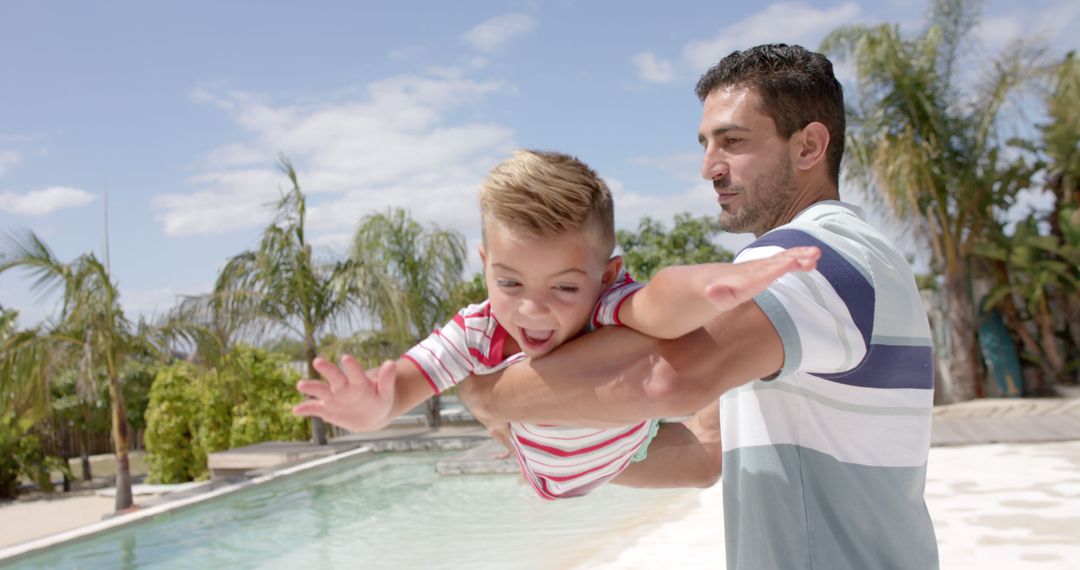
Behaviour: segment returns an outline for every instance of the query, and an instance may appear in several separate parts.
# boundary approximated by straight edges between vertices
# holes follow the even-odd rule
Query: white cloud
[[[732,23],[719,31],[715,38],[692,42],[684,47],[683,56],[686,63],[695,70],[703,71],[733,51],[766,43],[779,42],[802,45],[810,49],[815,49],[818,43],[830,32],[841,25],[853,23],[859,17],[860,9],[857,3],[850,2],[830,8],[820,9],[804,4],[788,3],[778,3],[770,5],[760,12],[740,21]]]
[[[510,41],[532,30],[536,25],[535,19],[528,15],[519,13],[515,14],[506,14],[492,18],[474,27],[462,37],[475,48],[482,51],[492,51],[501,47]]]
[[[674,64],[668,60],[660,59],[654,54],[650,52],[643,52],[634,56],[631,61],[637,68],[639,77],[644,81],[652,83],[669,83],[675,79],[675,71]]]
[[[121,300],[127,319],[136,320],[141,317],[151,320],[164,314],[176,306],[181,296],[205,294],[212,290],[212,285],[208,284],[202,287],[193,287],[189,289],[181,290],[174,287],[166,287],[148,290],[126,291],[121,290]]]
[[[986,18],[981,21],[975,33],[982,43],[993,48],[999,48],[1024,35],[1025,31],[1022,22],[1014,15],[1009,15]]]
[[[696,183],[701,181],[700,171],[702,164],[702,152],[688,152],[664,156],[642,157],[635,157],[630,161],[634,164],[652,167],[664,171],[674,179],[689,183]]]
[[[443,221],[444,225],[474,223],[472,192],[491,166],[506,156],[515,143],[513,130],[495,123],[475,122],[452,124],[447,115],[481,101],[488,94],[508,90],[504,83],[472,81],[454,70],[443,69],[424,76],[398,76],[370,84],[361,96],[350,101],[307,105],[275,105],[262,98],[242,93],[219,95],[203,90],[192,95],[196,99],[213,103],[229,113],[247,135],[246,139],[221,146],[207,155],[203,170],[190,181],[202,187],[192,193],[159,195],[151,199],[167,235],[213,234],[266,223],[270,212],[260,206],[278,198],[278,188],[288,185],[273,163],[280,152],[295,163],[303,190],[308,194],[312,228],[317,234],[338,232],[353,227],[363,214],[395,206],[410,208],[418,219]]]
[[[4,175],[9,168],[18,164],[21,160],[21,155],[17,152],[5,150],[0,150],[0,176]]]
[[[0,210],[26,216],[43,216],[64,208],[78,207],[93,201],[94,195],[84,190],[75,188],[54,186],[39,190],[32,191],[25,194],[18,194],[11,192],[0,192]]]
[[[992,51],[998,50],[1017,40],[1035,38],[1053,40],[1053,45],[1063,51],[1080,47],[1076,31],[1080,24],[1080,5],[1073,0],[1065,0],[1037,10],[1019,9],[983,18],[975,32],[980,41]],[[1070,29],[1073,33],[1064,33]]]

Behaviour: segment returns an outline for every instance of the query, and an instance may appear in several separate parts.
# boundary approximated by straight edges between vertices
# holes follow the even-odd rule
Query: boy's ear
[[[486,253],[485,249],[483,245],[479,245],[477,249],[479,255],[483,266],[486,268]]]
[[[623,267],[623,260],[621,256],[613,256],[606,262],[605,269],[603,274],[602,281],[604,288],[609,287],[620,273]]]

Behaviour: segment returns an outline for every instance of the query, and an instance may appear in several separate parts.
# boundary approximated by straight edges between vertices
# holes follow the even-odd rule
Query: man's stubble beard
[[[724,231],[731,233],[744,233],[749,232],[759,236],[779,225],[779,221],[787,210],[786,206],[794,199],[796,193],[793,182],[792,166],[785,156],[770,173],[759,176],[753,183],[752,189],[748,195],[745,185],[730,185],[742,198],[741,208],[734,214],[722,210],[718,223]]]

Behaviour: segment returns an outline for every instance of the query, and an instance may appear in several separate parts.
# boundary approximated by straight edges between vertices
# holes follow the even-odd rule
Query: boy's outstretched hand
[[[737,264],[738,271],[726,271],[724,275],[707,286],[705,290],[705,296],[722,310],[729,310],[753,298],[767,288],[778,278],[789,272],[796,271],[804,272],[813,271],[822,252],[817,247],[807,246],[787,249],[770,257],[757,260],[748,261]]]
[[[328,422],[352,431],[368,432],[377,430],[388,425],[393,418],[392,412],[395,402],[396,365],[393,361],[385,361],[377,371],[374,378],[370,378],[358,362],[350,354],[341,358],[341,368],[320,357],[314,360],[313,365],[327,381],[301,380],[297,385],[297,390],[313,398],[294,406],[293,413],[300,416],[317,416]]]

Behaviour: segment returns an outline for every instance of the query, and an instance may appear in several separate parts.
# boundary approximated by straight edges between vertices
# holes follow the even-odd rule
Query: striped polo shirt
[[[603,429],[547,425],[511,423],[512,441],[523,475],[539,496],[545,499],[569,498],[583,495],[613,478],[624,470],[633,457],[651,438],[652,420],[634,424]],[[461,309],[445,326],[411,349],[403,357],[415,364],[437,393],[443,392],[469,376],[491,373],[526,358],[521,352],[504,358],[504,346],[509,334],[496,320],[488,301]],[[642,286],[623,271],[608,289],[601,294],[590,319],[589,329],[620,325],[617,316],[619,306]]]
[[[721,396],[721,421],[727,565],[731,569],[930,569],[939,567],[935,533],[923,498],[930,440],[933,394],[933,360],[928,319],[907,261],[883,235],[866,223],[858,207],[827,200],[808,207],[791,222],[761,236],[738,255],[736,262],[762,258],[794,246],[817,246],[823,252],[814,272],[785,274],[755,300],[779,333],[784,349],[784,364],[775,379],[754,381]]]

